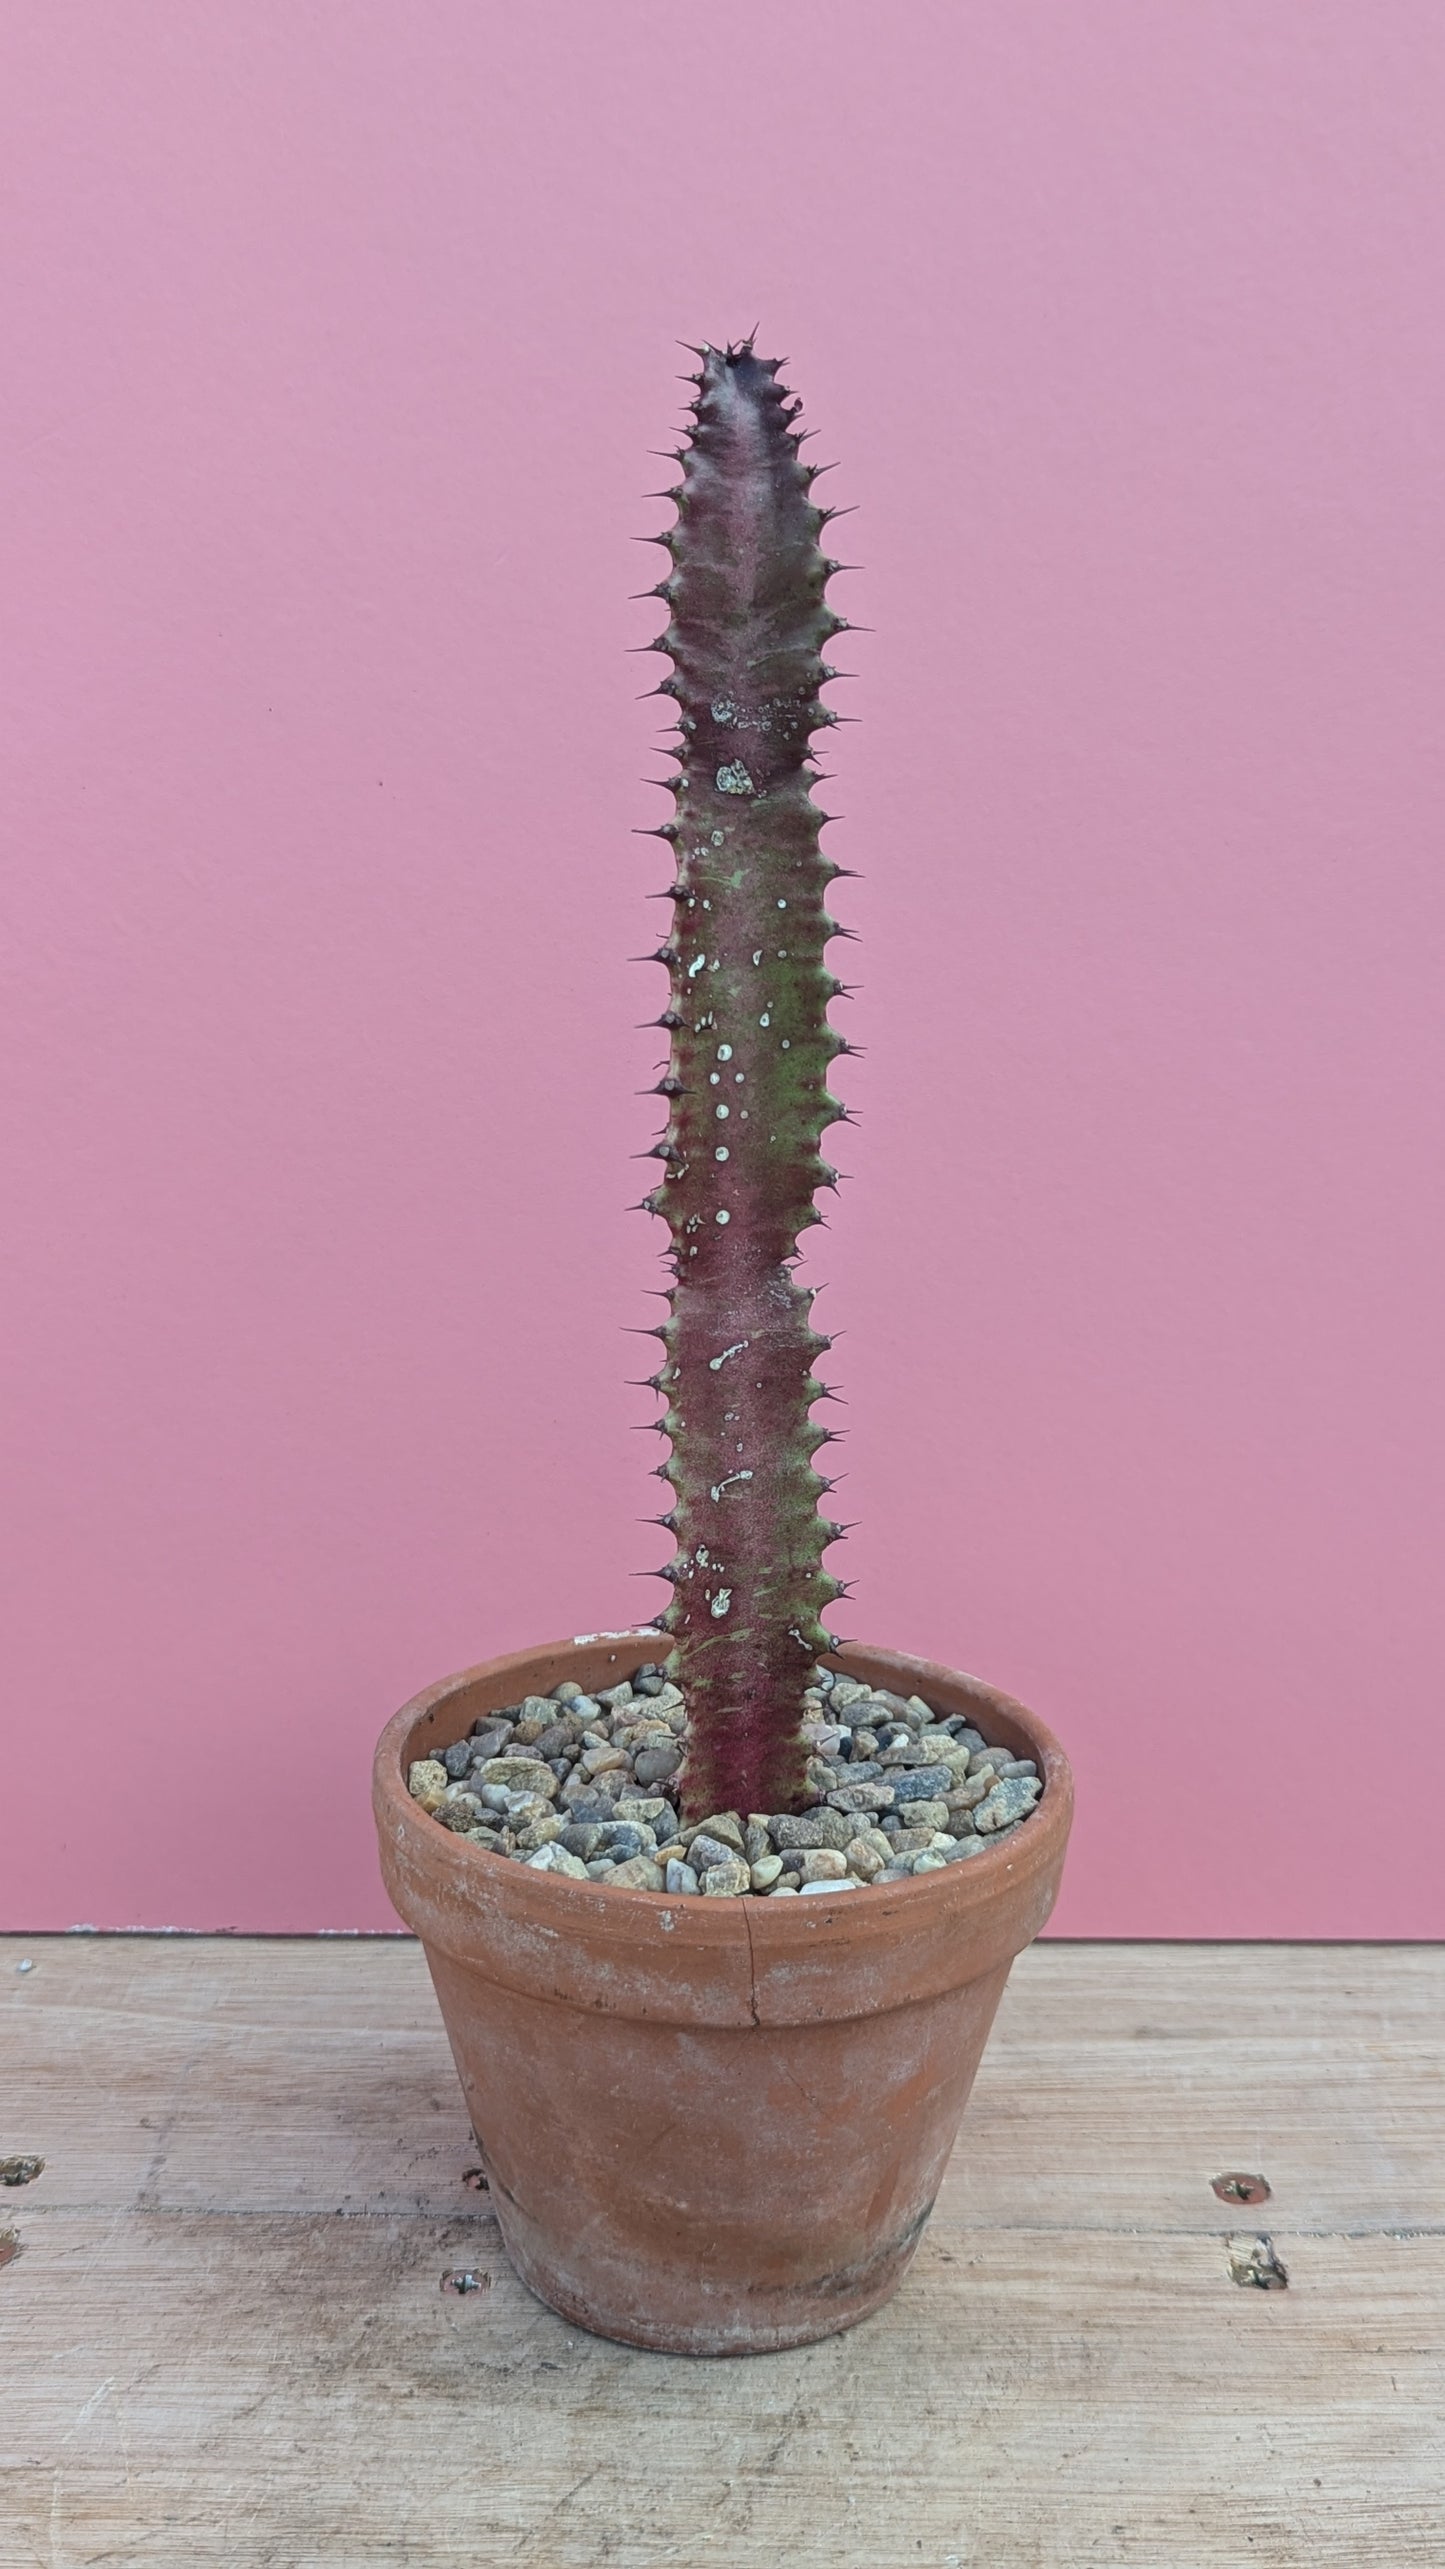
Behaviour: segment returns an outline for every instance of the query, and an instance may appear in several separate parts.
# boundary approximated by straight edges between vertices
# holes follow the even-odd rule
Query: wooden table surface
[[[405,1941],[65,1937],[0,1940],[0,2152],[43,2156],[39,2178],[1,2194],[0,2569],[369,2569],[373,2566],[688,2569],[715,2562],[875,2569],[1441,2569],[1445,2561],[1445,1947],[1041,1944],[1017,1965],[933,2221],[896,2301],[853,2333],[791,2354],[703,2363],[635,2353],[589,2338],[540,2307],[511,2276],[484,2198],[463,2187],[471,2138],[418,1947]],[[1284,2290],[1235,2281],[1226,2244],[1264,2228],[1289,2274]],[[1230,2169],[1263,2174],[1273,2195],[1255,2212],[1218,2201],[1211,2180]],[[461,2298],[440,2288],[455,2268],[487,2280]]]

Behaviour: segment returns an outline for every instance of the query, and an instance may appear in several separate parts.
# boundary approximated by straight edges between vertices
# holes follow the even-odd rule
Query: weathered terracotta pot
[[[575,1678],[588,1691],[615,1682],[658,1648],[655,1632],[580,1639],[489,1662],[422,1692],[389,1723],[376,1751],[374,1801],[387,1892],[424,1946],[510,2259],[532,2290],[570,2321],[606,2337],[658,2350],[718,2355],[777,2350],[826,2336],[867,2316],[897,2288],[931,2209],[1011,1963],[1047,1920],[1057,1889],[1073,1805],[1069,1768],[1050,1732],[1020,1705],[969,1676],[877,1649],[846,1649],[833,1663],[849,1674],[980,1720],[989,1738],[1037,1760],[1046,1785],[1038,1812],[988,1853],[899,1886],[793,1900],[681,1898],[595,1887],[498,1860],[436,1825],[407,1794],[408,1764],[461,1738],[480,1714]]]

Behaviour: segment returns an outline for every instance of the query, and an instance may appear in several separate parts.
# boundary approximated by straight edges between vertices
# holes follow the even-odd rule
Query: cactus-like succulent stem
[[[658,1092],[669,1100],[661,1185],[645,1202],[668,1222],[674,1281],[663,1338],[669,1360],[656,1378],[672,1453],[658,1473],[672,1484],[676,1553],[660,1572],[674,1590],[663,1620],[690,1712],[683,1799],[690,1815],[792,1808],[805,1788],[800,1696],[811,1661],[835,1644],[819,1616],[842,1589],[821,1558],[844,1529],[817,1513],[824,1484],[811,1459],[832,1434],[811,1421],[813,1402],[836,1397],[812,1369],[831,1341],[811,1329],[812,1294],[793,1275],[801,1233],[823,1219],[812,1197],[838,1180],[817,1147],[825,1127],[848,1116],[826,1087],[828,1065],[849,1048],[825,1015],[843,987],[824,965],[824,947],[840,931],[823,906],[826,887],[842,870],[821,854],[810,739],[835,719],[817,692],[832,674],[822,649],[846,624],[825,602],[832,567],[817,544],[826,516],[808,497],[817,469],[800,461],[796,403],[749,341],[725,351],[705,347],[675,505],[678,521],[662,539],[674,567],[657,589],[671,613],[656,644],[674,663],[661,689],[678,708],[674,817],[661,831],[675,853],[672,935],[654,957],[669,969],[671,1058]]]

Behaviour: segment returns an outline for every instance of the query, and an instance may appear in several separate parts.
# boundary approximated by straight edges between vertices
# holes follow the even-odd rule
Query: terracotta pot
[[[423,1813],[405,1789],[408,1764],[464,1736],[477,1716],[574,1678],[589,1692],[627,1675],[659,1646],[655,1632],[580,1639],[489,1662],[422,1692],[387,1725],[375,1757],[374,1800],[386,1889],[425,1949],[508,2253],[523,2281],[566,2319],[608,2338],[659,2350],[717,2355],[778,2350],[826,2336],[867,2316],[895,2291],[927,2220],[1011,1963],[1045,1923],[1056,1895],[1073,1804],[1069,1768],[1050,1732],[1020,1705],[972,1678],[922,1660],[860,1647],[837,1654],[839,1669],[953,1713],[976,1714],[990,1740],[1037,1759],[1046,1787],[1037,1813],[988,1853],[896,1887],[790,1900],[686,1898],[597,1887],[488,1856]]]

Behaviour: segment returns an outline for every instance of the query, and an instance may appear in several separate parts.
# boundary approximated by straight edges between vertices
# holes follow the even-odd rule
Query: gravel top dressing
[[[682,1820],[676,1802],[685,1749],[686,1707],[682,1692],[649,1662],[629,1679],[590,1697],[574,1680],[480,1720],[469,1737],[409,1769],[410,1795],[440,1823],[491,1854],[572,1878],[678,1895],[794,1897],[886,1884],[967,1860],[1025,1822],[1043,1791],[1034,1763],[991,1745],[964,1716],[937,1718],[929,1706],[818,1668],[803,1699],[809,1756],[807,1806],[797,1815],[719,1812],[693,1825]]]

